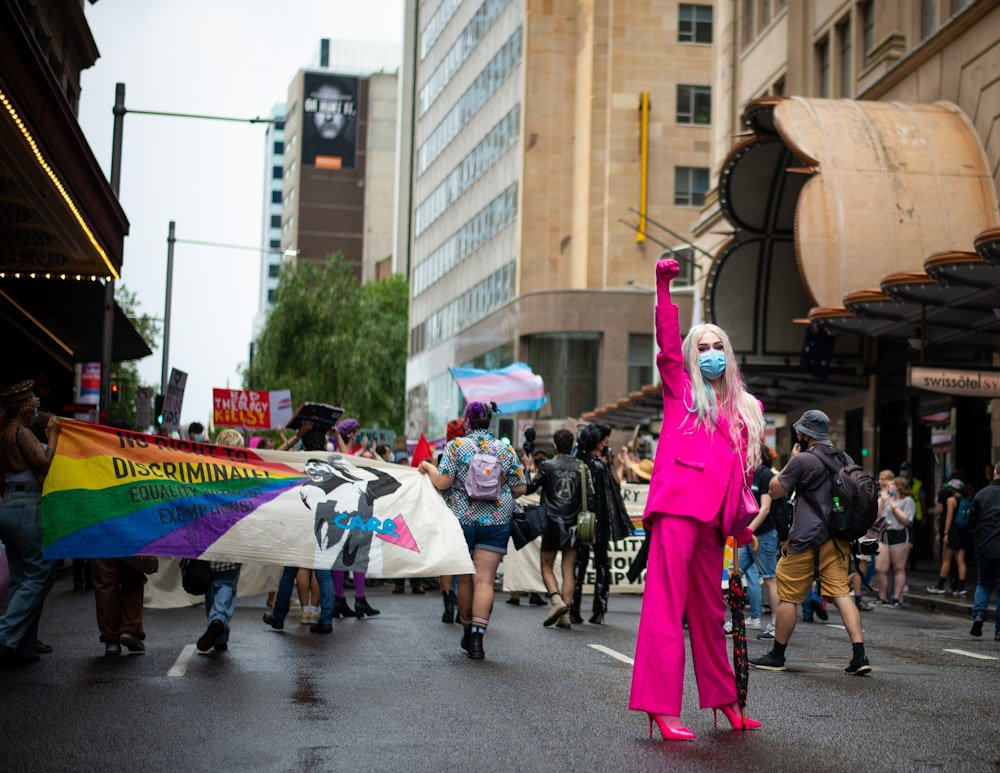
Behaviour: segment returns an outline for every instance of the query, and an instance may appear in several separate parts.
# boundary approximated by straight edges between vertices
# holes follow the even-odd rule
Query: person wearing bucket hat
[[[773,501],[795,490],[794,515],[787,543],[777,564],[776,575],[779,601],[772,649],[761,657],[749,659],[752,666],[777,672],[785,669],[785,650],[796,625],[798,605],[806,602],[818,566],[820,594],[837,607],[852,644],[852,658],[845,672],[850,675],[864,675],[872,670],[865,652],[860,612],[852,597],[848,576],[851,548],[849,543],[833,536],[830,525],[833,505],[833,475],[818,454],[837,453],[829,439],[830,419],[823,411],[809,409],[793,425],[797,440],[787,464],[770,482],[768,492]],[[840,452],[848,464],[853,462],[848,455]]]
[[[957,569],[957,583],[953,586],[952,595],[963,596],[967,595],[966,584],[966,550],[970,541],[967,523],[961,523],[961,519],[957,517],[961,510],[967,510],[971,503],[969,499],[966,484],[960,479],[956,477],[945,482],[948,492],[941,519],[942,525],[941,565],[937,583],[927,588],[928,592],[936,594],[946,594],[945,585],[950,575],[953,559]]]
[[[718,588],[726,537],[739,535],[741,544],[750,537],[748,526],[754,515],[741,503],[760,456],[764,426],[760,402],[746,391],[728,335],[715,324],[696,325],[681,339],[678,307],[670,297],[670,283],[681,271],[675,259],[665,259],[656,264],[655,334],[659,349],[657,364],[662,383],[663,421],[642,524],[650,534],[646,578],[636,645],[629,708],[648,714],[651,735],[654,721],[665,740],[693,740],[696,734],[682,725],[680,716],[684,692],[686,617],[701,707],[721,711],[734,729],[756,729],[761,723],[741,715],[739,695],[723,629],[725,605]]]
[[[32,418],[38,412],[39,400],[34,393],[34,381],[26,380],[3,389],[0,395],[5,411],[5,424],[0,434],[0,465],[4,471],[4,494],[0,506],[0,540],[5,544],[11,571],[7,607],[0,619],[0,666],[21,666],[38,660],[37,630],[44,602],[54,582],[53,564],[43,558],[40,512],[41,485],[53,459],[61,425],[55,416],[50,417],[45,428],[46,443],[41,443],[29,428]]]
[[[654,464],[652,459],[645,459],[631,465],[632,471],[638,479],[639,482],[649,483],[652,477]]]

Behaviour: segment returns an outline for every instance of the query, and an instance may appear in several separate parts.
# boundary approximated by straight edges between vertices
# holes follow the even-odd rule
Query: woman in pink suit
[[[651,534],[646,580],[638,634],[629,708],[649,714],[651,738],[654,720],[665,740],[693,740],[696,736],[680,722],[685,664],[684,618],[687,618],[701,707],[722,711],[736,730],[742,726],[724,624],[725,606],[719,584],[726,535],[746,536],[751,515],[737,515],[744,485],[749,485],[760,453],[763,422],[760,404],[743,386],[729,339],[723,330],[712,324],[695,325],[681,344],[677,306],[670,300],[669,283],[679,272],[676,260],[661,260],[656,267],[657,302],[655,316],[659,368],[663,393],[663,420],[643,523]],[[747,729],[761,726],[756,720],[746,719]]]

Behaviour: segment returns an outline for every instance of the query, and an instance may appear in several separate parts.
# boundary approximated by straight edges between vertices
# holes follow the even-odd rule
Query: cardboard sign
[[[172,368],[167,388],[164,395],[163,416],[161,427],[170,430],[179,430],[182,405],[185,387],[188,373]]]

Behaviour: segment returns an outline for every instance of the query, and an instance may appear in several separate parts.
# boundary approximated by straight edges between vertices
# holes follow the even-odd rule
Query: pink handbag
[[[750,486],[743,486],[737,511],[737,522],[742,523],[749,523],[759,512],[759,506],[756,498]]]

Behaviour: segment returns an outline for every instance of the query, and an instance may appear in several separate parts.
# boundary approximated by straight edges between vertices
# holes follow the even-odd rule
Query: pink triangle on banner
[[[420,551],[413,536],[406,523],[403,515],[398,515],[392,520],[395,524],[395,535],[388,534],[376,534],[379,538],[391,544],[419,553]]]

